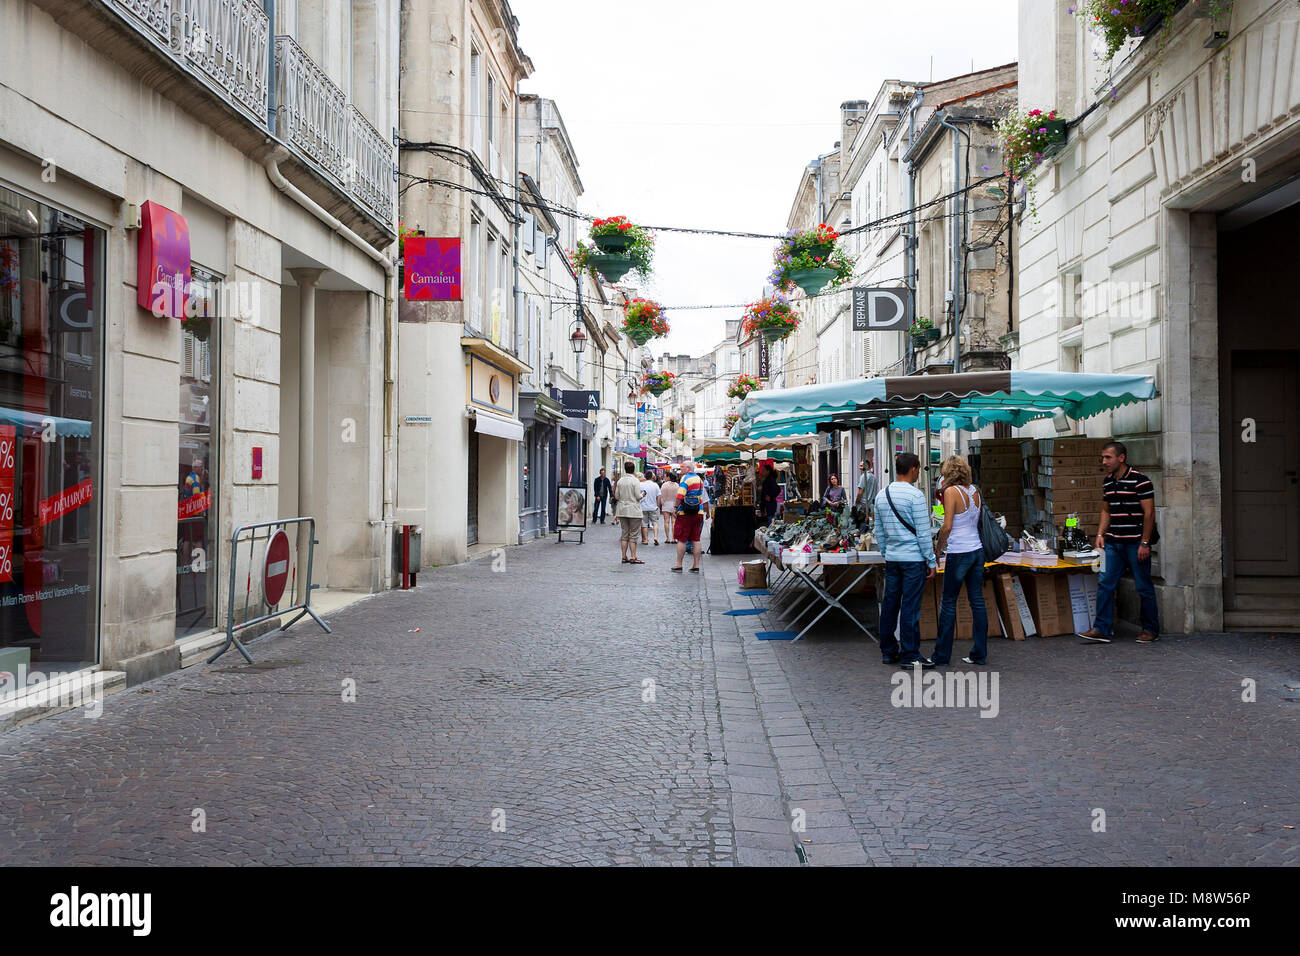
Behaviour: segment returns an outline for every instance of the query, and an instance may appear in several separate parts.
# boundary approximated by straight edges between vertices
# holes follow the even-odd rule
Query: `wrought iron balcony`
[[[103,0],[106,4],[121,13],[147,37],[207,80],[231,102],[260,125],[265,125],[268,95],[268,48],[270,33],[269,19],[257,0]]]
[[[355,106],[348,105],[349,128],[347,168],[349,193],[359,202],[385,223],[391,222],[395,211],[396,184],[393,178],[393,145],[368,123]]]
[[[173,7],[173,43],[179,54],[220,88],[239,106],[248,112],[261,124],[266,122],[268,95],[268,45],[270,33],[269,19],[257,0],[171,0]]]
[[[275,36],[277,121],[276,132],[281,139],[298,148],[339,185],[345,185],[348,177],[346,162],[348,151],[348,115],[345,95],[290,36]]]

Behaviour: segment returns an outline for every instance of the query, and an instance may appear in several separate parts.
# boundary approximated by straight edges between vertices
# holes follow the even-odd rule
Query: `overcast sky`
[[[556,101],[574,145],[585,190],[578,208],[595,216],[625,215],[640,224],[782,233],[803,168],[837,141],[840,102],[873,97],[886,77],[924,82],[1015,61],[1017,0],[911,0],[902,4],[875,0],[808,0],[798,3],[763,0],[509,0],[520,23],[519,40],[537,70],[521,89]],[[671,311],[673,305],[748,303],[759,296],[771,264],[773,241],[658,233],[654,283],[643,292],[669,306],[670,333],[659,352],[702,354],[720,341],[725,317],[738,317],[741,310]]]

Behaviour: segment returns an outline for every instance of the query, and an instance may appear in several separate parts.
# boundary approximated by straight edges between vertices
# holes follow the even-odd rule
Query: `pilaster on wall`
[[[1222,555],[1221,466],[1219,444],[1217,233],[1215,216],[1167,208],[1163,213],[1164,290],[1161,460],[1163,468],[1159,516],[1162,541],[1162,614],[1170,631],[1220,630],[1222,626]]]

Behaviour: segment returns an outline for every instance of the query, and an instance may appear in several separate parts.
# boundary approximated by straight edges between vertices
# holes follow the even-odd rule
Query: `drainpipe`
[[[939,124],[953,131],[953,155],[954,171],[953,199],[954,207],[952,220],[953,226],[953,241],[952,284],[954,297],[953,373],[961,372],[961,347],[960,343],[964,272],[964,254],[963,250],[965,235],[964,221],[965,211],[965,199],[960,193],[961,186],[960,135],[966,137],[969,149],[970,138],[968,133],[950,122],[946,116],[940,116]]]
[[[918,280],[916,259],[917,227],[915,194],[916,184],[916,163],[913,159],[908,165],[909,234],[905,248],[906,281],[911,290],[913,309],[915,314]],[[909,127],[908,140],[908,150],[914,145],[916,131],[915,124],[916,111],[923,100],[923,92],[918,87],[908,108]],[[903,337],[905,360],[905,372],[914,371],[914,357],[909,330],[905,329],[901,332]]]

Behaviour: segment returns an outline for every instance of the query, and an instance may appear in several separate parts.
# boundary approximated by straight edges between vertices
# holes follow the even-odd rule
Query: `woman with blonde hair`
[[[939,617],[939,633],[931,659],[938,667],[949,664],[955,629],[956,607],[963,582],[966,586],[973,618],[974,644],[970,656],[962,659],[966,663],[980,665],[987,663],[987,641],[988,621],[982,586],[983,569],[985,558],[979,536],[978,524],[982,505],[982,495],[972,483],[971,469],[965,458],[954,454],[944,461],[941,468],[944,520],[936,542],[938,551],[947,549],[943,580],[943,594]]]

